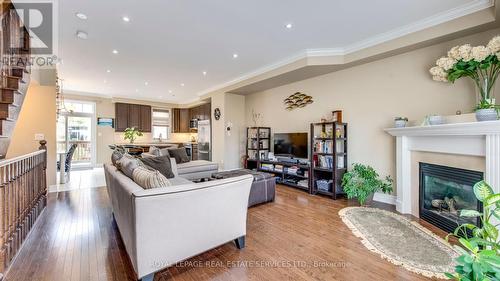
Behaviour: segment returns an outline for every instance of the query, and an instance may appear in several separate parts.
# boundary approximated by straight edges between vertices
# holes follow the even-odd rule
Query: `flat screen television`
[[[274,154],[277,156],[281,156],[297,158],[308,158],[308,133],[275,133],[274,136]]]

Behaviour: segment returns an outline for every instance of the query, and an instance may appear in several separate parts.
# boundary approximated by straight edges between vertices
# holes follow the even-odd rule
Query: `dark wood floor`
[[[155,280],[430,280],[409,272],[384,260],[367,250],[342,222],[337,214],[339,210],[350,203],[346,200],[334,201],[326,198],[308,195],[304,192],[278,185],[276,202],[249,209],[246,248],[240,251],[231,242],[189,260],[184,263],[157,274]],[[6,280],[135,280],[135,276],[117,229],[116,225],[112,220],[108,198],[105,188],[83,190],[49,194],[49,205],[42,216],[6,275]],[[446,234],[422,221],[422,223],[441,236]]]

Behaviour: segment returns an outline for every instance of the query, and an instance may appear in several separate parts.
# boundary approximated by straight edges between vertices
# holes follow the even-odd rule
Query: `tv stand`
[[[310,182],[311,168],[309,164],[301,164],[298,159],[292,159],[288,158],[288,161],[283,161],[280,157],[278,161],[266,160],[259,160],[257,166],[257,170],[260,171],[274,174],[277,178],[276,181],[277,183],[297,188],[310,193]]]

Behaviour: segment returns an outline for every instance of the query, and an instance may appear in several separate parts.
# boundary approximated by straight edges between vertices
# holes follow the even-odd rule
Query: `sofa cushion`
[[[177,165],[178,172],[182,177],[182,174],[194,173],[208,171],[217,171],[218,169],[218,165],[217,163],[204,160],[195,160],[186,163],[182,163]]]
[[[186,184],[190,184],[194,183],[190,181],[189,180],[182,177],[173,177],[175,178],[170,178],[169,180],[172,186],[182,185]]]
[[[177,164],[190,162],[190,160],[188,156],[185,148],[169,148],[168,151],[171,157],[175,158]]]
[[[145,189],[157,188],[169,186],[171,185],[170,181],[163,175],[159,171],[155,170],[151,170],[141,167],[137,167],[133,172],[133,178],[134,182]]]
[[[147,152],[155,156],[161,156],[160,151],[160,149],[158,147],[154,146],[150,146],[149,148],[149,152]]]
[[[138,160],[132,156],[128,154],[125,154],[120,160],[116,162],[119,169],[120,170],[126,175],[130,178],[133,178],[133,172],[139,165]]]
[[[172,170],[171,164],[170,161],[170,156],[165,156],[149,157],[140,159],[141,162],[150,167],[158,171],[168,178],[172,178],[175,176]]]

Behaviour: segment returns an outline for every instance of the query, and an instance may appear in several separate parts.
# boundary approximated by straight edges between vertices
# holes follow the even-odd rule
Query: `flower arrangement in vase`
[[[449,82],[454,83],[458,78],[467,77],[471,78],[474,82],[478,92],[478,102],[476,106],[476,117],[478,121],[498,120],[498,110],[499,106],[495,104],[495,99],[492,97],[494,85],[500,71],[500,36],[496,36],[490,40],[487,46],[479,46],[473,47],[469,44],[454,47],[448,51],[447,56],[438,59],[435,66],[430,69],[434,81]]]

